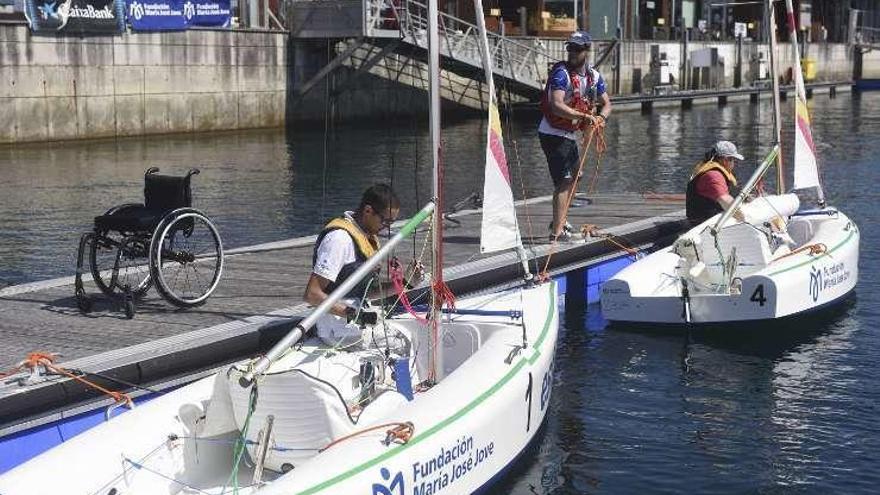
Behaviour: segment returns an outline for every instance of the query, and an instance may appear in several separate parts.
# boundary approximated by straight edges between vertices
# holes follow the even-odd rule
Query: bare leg
[[[574,178],[569,178],[561,181],[554,191],[553,198],[553,231],[554,235],[560,235],[566,222],[568,210],[568,200],[574,185]]]

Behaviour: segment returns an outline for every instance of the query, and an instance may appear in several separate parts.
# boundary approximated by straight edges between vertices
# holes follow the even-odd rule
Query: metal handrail
[[[541,87],[546,77],[545,71],[541,69],[553,61],[552,56],[543,49],[493,33],[488,33],[490,45],[492,46],[493,72],[536,88]],[[397,29],[404,41],[427,49],[427,5],[414,0],[402,0],[396,5],[390,0],[365,0],[366,29],[368,34],[374,30]],[[477,68],[482,68],[478,30],[476,25],[441,11],[439,26],[441,41],[441,53],[456,60],[462,61]]]

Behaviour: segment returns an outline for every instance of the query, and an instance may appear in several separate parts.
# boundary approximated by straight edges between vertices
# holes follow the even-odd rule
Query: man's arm
[[[319,275],[312,273],[308,281],[303,297],[304,301],[311,305],[316,306],[320,305],[328,296],[325,289],[330,285],[331,281]],[[346,317],[346,311],[348,306],[340,302],[336,302],[331,308],[330,313],[342,317]]]
[[[731,206],[735,200],[730,194],[724,194],[716,199],[716,202],[725,210]],[[733,217],[741,222],[745,222],[745,218],[740,208],[733,212]]]
[[[611,100],[607,92],[603,92],[600,97],[602,110],[599,114],[602,117],[603,121],[607,119],[610,114],[612,110],[612,105]]]

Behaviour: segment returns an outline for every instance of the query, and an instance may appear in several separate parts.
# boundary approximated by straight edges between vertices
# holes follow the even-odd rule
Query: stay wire
[[[330,107],[330,82],[328,78],[325,82],[324,121],[323,150],[322,185],[321,218],[321,222],[327,218],[325,209],[326,205],[328,159],[329,147]],[[329,61],[331,52],[331,44],[328,39],[326,46],[326,56]]]
[[[503,80],[502,87],[506,93],[505,104],[506,111],[505,120],[507,129],[507,133],[514,151],[514,162],[516,166],[519,179],[524,210],[528,235],[530,239],[535,239],[532,224],[527,193],[524,180],[524,175],[518,147],[518,140],[514,137],[513,128],[513,109],[511,91],[507,80]],[[534,271],[537,275],[540,267],[536,257],[531,260],[534,267]]]

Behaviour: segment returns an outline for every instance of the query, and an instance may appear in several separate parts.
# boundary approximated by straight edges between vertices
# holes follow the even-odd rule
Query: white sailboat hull
[[[812,254],[807,250],[787,255],[781,253],[771,256],[768,264],[745,275],[734,274],[741,280],[741,289],[724,293],[701,291],[692,284],[688,288],[688,298],[684,296],[682,278],[677,270],[682,258],[670,247],[649,255],[626,268],[607,281],[603,287],[601,299],[603,315],[612,322],[679,324],[691,323],[704,324],[775,319],[807,313],[841,301],[857,284],[860,235],[857,226],[842,212],[794,217],[790,226],[791,237],[799,237],[797,246],[813,245],[828,248],[824,253]],[[693,228],[687,235],[696,235],[715,219]]]
[[[558,321],[555,283],[458,301],[458,308],[500,311],[522,310],[522,317],[453,315],[444,342],[444,366],[449,372],[439,383],[383,415],[367,418],[368,405],[352,432],[387,423],[411,422],[415,430],[407,443],[385,445],[387,426],[347,439],[311,457],[286,474],[266,471],[263,485],[251,485],[252,468],[242,465],[238,473],[239,493],[281,494],[306,493],[470,493],[489,483],[527,447],[542,423],[549,405]],[[229,483],[233,460],[233,443],[239,433],[231,413],[233,409],[229,394],[217,393],[229,386],[225,374],[199,381],[146,403],[82,434],[1,476],[0,491],[3,495],[28,494],[144,494],[225,493],[233,493]],[[272,392],[264,400],[282,400],[275,412],[276,429],[283,424],[284,394]],[[401,317],[396,324],[417,327],[416,320]],[[262,425],[254,421],[254,431]]]

